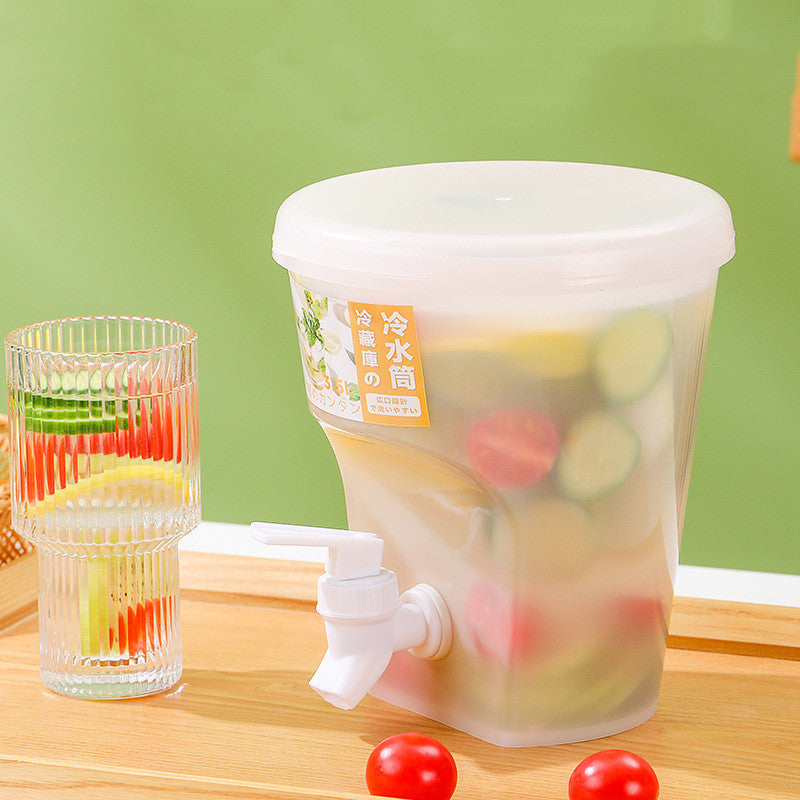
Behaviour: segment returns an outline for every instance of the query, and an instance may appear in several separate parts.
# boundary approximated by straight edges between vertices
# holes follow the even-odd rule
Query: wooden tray
[[[627,748],[646,756],[660,776],[663,800],[798,800],[800,788],[800,609],[676,600],[659,710],[653,719],[632,731],[593,742],[544,748],[501,749],[369,697],[351,713],[326,705],[306,684],[326,648],[322,623],[313,610],[318,565],[190,553],[182,555],[184,675],[179,686],[161,695],[129,701],[80,701],[53,695],[39,682],[36,618],[25,620],[0,635],[0,798],[122,799],[130,798],[262,798],[270,800],[365,799],[364,766],[373,746],[390,734],[414,729],[437,737],[452,750],[460,771],[455,800],[567,798],[567,779],[575,765],[590,752],[610,747]]]

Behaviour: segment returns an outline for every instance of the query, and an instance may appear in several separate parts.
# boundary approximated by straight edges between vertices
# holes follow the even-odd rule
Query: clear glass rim
[[[177,351],[196,342],[197,334],[195,330],[186,324],[160,317],[151,317],[132,315],[100,315],[96,316],[82,316],[50,319],[24,325],[8,333],[5,338],[5,345],[9,348],[31,354],[54,356],[66,355],[61,351],[47,348],[35,347],[26,344],[21,340],[26,333],[42,326],[67,323],[119,321],[151,324],[155,323],[173,326],[183,334],[179,341],[168,344],[133,350],[100,351],[81,353],[73,353],[69,355],[90,355],[100,357],[126,356],[142,353],[168,352]]]

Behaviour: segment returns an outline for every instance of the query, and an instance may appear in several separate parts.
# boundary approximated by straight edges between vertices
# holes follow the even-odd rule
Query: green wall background
[[[254,518],[339,526],[346,522],[338,471],[326,441],[306,409],[286,276],[268,257],[274,212],[285,195],[310,182],[344,172],[412,162],[504,158],[578,160],[646,167],[692,177],[717,189],[732,205],[739,253],[720,275],[682,553],[683,563],[800,573],[800,393],[799,166],[787,160],[789,109],[800,37],[800,4],[795,0],[572,0],[374,3],[360,0],[329,2],[14,2],[0,1],[0,330],[55,316],[101,313],[163,314],[195,326],[200,336],[204,518],[247,523]]]

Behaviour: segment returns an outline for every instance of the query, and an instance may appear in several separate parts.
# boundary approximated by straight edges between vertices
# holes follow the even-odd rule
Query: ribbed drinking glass
[[[182,672],[179,611],[178,540],[200,522],[200,501],[197,408],[197,353],[195,332],[184,325],[160,319],[129,317],[86,317],[43,322],[15,330],[5,339],[12,452],[12,523],[15,529],[38,546],[40,576],[39,599],[40,663],[43,682],[55,692],[83,698],[133,697],[161,691],[177,682]]]

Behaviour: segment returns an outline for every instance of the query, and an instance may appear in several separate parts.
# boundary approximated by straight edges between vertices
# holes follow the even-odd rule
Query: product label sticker
[[[350,301],[348,305],[353,329],[354,352],[364,421],[385,424],[428,427],[429,423],[420,353],[413,307],[358,303]]]
[[[421,360],[413,306],[345,302],[309,291],[292,280],[291,286],[307,394],[310,402],[320,410],[345,419],[388,425],[428,427],[429,423]]]

